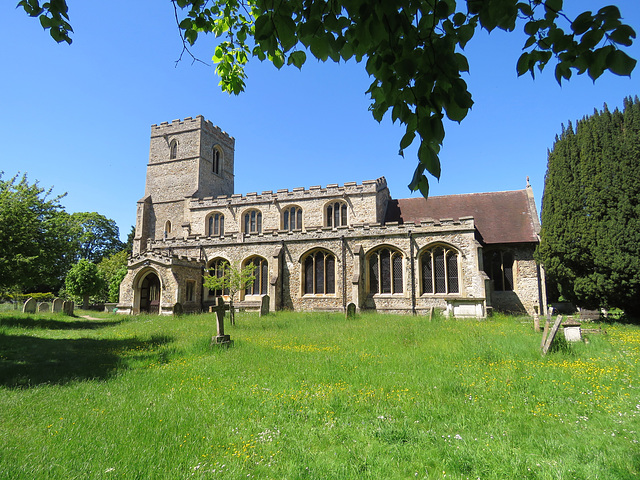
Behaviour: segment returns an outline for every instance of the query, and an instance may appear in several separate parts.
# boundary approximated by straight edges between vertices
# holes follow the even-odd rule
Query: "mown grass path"
[[[424,317],[365,315],[346,321],[343,315],[285,313],[261,318],[250,314],[239,315],[236,326],[226,326],[236,345],[229,349],[209,349],[216,322],[211,315],[172,317],[125,317],[99,314],[100,320],[0,313],[0,478],[15,479],[137,479],[224,478],[298,479],[359,478],[550,479],[628,479],[640,477],[640,328],[606,324],[607,335],[591,335],[590,341],[541,357],[539,351],[540,338],[527,318],[497,317],[486,321],[437,319],[431,322]]]

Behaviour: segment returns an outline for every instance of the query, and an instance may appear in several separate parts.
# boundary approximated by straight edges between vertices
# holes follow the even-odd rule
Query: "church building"
[[[343,311],[350,302],[360,311],[424,314],[436,309],[457,317],[484,317],[493,310],[532,314],[546,311],[544,273],[532,256],[539,241],[540,226],[530,185],[523,190],[420,198],[392,199],[384,177],[373,180],[241,194],[234,193],[234,138],[200,116],[152,126],[144,197],[138,201],[134,244],[127,275],[121,285],[118,312],[127,314],[148,313],[171,314],[178,303],[184,312],[207,311],[224,292],[211,291],[203,286],[203,276],[218,272],[225,261],[238,266],[255,265],[255,283],[235,299],[238,306],[254,307],[265,294],[270,296],[270,310]]]

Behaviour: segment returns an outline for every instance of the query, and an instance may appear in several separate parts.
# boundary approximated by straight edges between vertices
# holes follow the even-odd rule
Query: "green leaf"
[[[412,143],[416,135],[414,131],[408,131],[402,138],[400,144],[400,148],[403,150],[409,147]]]
[[[606,60],[606,68],[617,75],[624,76],[629,76],[635,67],[637,61],[621,51],[616,49],[607,55]]]
[[[579,15],[571,24],[571,28],[576,35],[581,35],[591,28],[594,22],[593,16],[591,11],[586,11]]]
[[[438,179],[440,178],[441,168],[439,159],[437,155],[431,146],[426,143],[423,139],[419,148],[418,153],[418,157],[421,164],[431,174]]]
[[[288,65],[292,64],[299,69],[301,69],[306,60],[306,53],[303,51],[294,51],[289,55],[288,62],[287,61]]]

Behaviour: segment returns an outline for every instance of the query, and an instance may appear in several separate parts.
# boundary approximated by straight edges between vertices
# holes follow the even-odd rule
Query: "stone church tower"
[[[169,237],[186,236],[190,234],[188,207],[189,199],[207,197],[228,196],[234,194],[234,155],[235,139],[201,116],[195,118],[187,117],[182,121],[164,122],[159,125],[152,125],[151,130],[150,150],[144,197],[138,202],[133,253],[138,254],[146,250],[147,241],[159,240]]]

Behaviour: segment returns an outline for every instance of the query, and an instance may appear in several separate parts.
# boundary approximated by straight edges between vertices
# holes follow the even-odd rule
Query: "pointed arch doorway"
[[[155,273],[151,272],[145,276],[140,285],[140,313],[159,314],[160,298],[160,281],[158,277]]]

